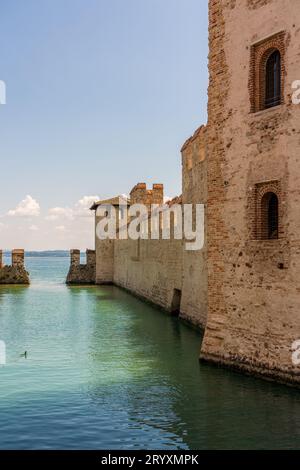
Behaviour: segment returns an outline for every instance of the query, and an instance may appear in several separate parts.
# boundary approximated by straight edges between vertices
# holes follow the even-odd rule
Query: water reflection
[[[287,389],[282,386],[243,376],[224,370],[199,363],[197,359],[201,337],[186,326],[124,293],[113,288],[105,288],[110,290],[110,304],[106,307],[100,302],[98,306],[101,322],[96,316],[91,338],[92,362],[89,392],[92,398],[98,405],[121,411],[120,403],[126,403],[126,415],[132,426],[143,426],[153,429],[158,429],[169,436],[168,446],[195,449],[206,448],[249,448],[298,447],[300,440],[300,400],[298,391]],[[103,335],[114,343],[116,349],[112,351],[100,338]],[[111,315],[110,326],[103,323],[103,315]],[[105,364],[113,365],[113,374]],[[121,318],[117,315],[122,311]]]
[[[8,365],[0,370],[0,448],[62,448],[66,449],[87,448],[205,449],[222,448],[298,448],[300,440],[300,402],[299,391],[198,363],[201,335],[175,319],[144,303],[115,287],[66,287],[63,282],[68,268],[68,260],[48,259],[31,259],[32,285],[28,288],[6,287],[0,288],[0,338],[7,342]],[[27,360],[14,361],[24,349],[29,351]]]

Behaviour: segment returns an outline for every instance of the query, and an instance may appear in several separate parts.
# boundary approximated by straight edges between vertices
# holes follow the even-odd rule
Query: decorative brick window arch
[[[269,59],[274,52],[278,51],[280,59],[280,95],[273,106],[283,103],[284,95],[285,63],[285,32],[283,31],[251,46],[250,72],[249,83],[250,102],[251,106],[251,112],[258,112],[271,106],[266,105],[266,67]]]
[[[281,185],[279,181],[271,181],[273,182],[260,183],[255,186],[255,213],[254,238],[260,240],[275,240],[281,238],[283,234],[282,219]]]

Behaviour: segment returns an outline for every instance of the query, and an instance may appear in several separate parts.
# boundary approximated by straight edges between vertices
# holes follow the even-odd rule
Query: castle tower
[[[95,252],[96,274],[96,284],[112,284],[114,279],[114,239],[99,239],[97,232],[97,226],[100,221],[108,215],[113,207],[116,211],[116,227],[118,230],[120,217],[120,212],[123,206],[128,206],[129,202],[124,196],[116,196],[118,197],[100,201],[94,203],[90,210],[95,210]],[[101,206],[103,214],[99,215],[98,207]]]
[[[300,219],[299,215],[300,193],[299,139],[300,135],[300,106],[292,103],[292,82],[300,78],[299,31],[296,20],[300,14],[300,0],[210,0],[209,23],[209,70],[210,74],[207,135],[208,167],[208,223],[207,227],[208,247],[208,321],[201,354],[203,359],[240,368],[255,373],[290,382],[300,381],[299,370],[292,360],[292,343],[300,338],[300,295],[298,281],[300,274]]]
[[[161,205],[164,203],[164,188],[163,184],[156,184],[158,183],[152,185],[152,189],[147,189],[146,183],[138,183],[133,188],[130,193],[130,200],[131,204],[142,204],[146,205],[150,210],[152,204],[156,204]]]

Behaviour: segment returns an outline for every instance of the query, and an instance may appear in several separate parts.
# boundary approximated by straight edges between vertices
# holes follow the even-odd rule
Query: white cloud
[[[97,195],[95,196],[85,196],[75,203],[74,208],[66,207],[56,207],[49,209],[48,215],[45,219],[51,221],[61,219],[73,220],[80,217],[90,217],[93,215],[90,208],[95,201],[99,199]]]
[[[99,198],[96,194],[96,196],[85,196],[76,203],[73,212],[75,217],[89,217],[93,215],[93,214],[90,210],[90,208],[95,201],[99,200]]]
[[[35,217],[39,216],[40,212],[40,206],[38,202],[33,198],[29,195],[27,195],[17,206],[15,209],[9,210],[7,215],[9,216],[20,217]]]
[[[34,231],[38,231],[39,230],[37,226],[35,225],[31,225],[29,228],[29,230]]]
[[[58,225],[60,226],[56,226],[55,229],[56,231],[60,232],[64,232],[66,231],[66,227],[63,225]]]
[[[56,207],[49,209],[49,214],[46,218],[46,220],[56,220],[60,218],[64,218],[70,220],[74,219],[73,218],[73,212],[71,208],[65,207],[66,208],[60,207]]]

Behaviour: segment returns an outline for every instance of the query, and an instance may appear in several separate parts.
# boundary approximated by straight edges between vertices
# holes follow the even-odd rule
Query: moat
[[[0,287],[0,339],[7,343],[7,365],[0,368],[0,449],[163,449],[298,448],[300,439],[300,394],[297,390],[237,374],[198,362],[201,335],[181,322],[144,303],[115,287],[66,287],[64,281],[69,265],[69,257],[33,257],[25,260],[33,281],[30,287]],[[26,349],[28,353],[27,359],[20,356]]]

